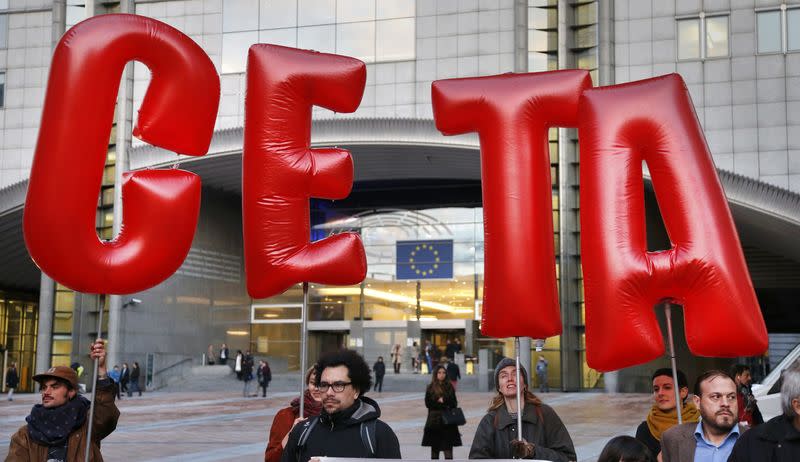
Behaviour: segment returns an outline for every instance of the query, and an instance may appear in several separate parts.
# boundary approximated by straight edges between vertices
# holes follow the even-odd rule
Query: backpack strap
[[[361,422],[360,427],[360,433],[363,444],[368,453],[368,458],[375,458],[377,454],[376,424],[377,419],[374,419],[366,422]]]
[[[295,459],[299,461],[300,453],[305,447],[307,441],[311,433],[319,420],[319,416],[313,416],[308,422],[305,426],[298,440],[295,453]]]

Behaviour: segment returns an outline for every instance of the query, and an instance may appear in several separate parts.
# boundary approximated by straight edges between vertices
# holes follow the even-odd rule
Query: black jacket
[[[565,462],[577,460],[576,454],[572,440],[565,426],[553,409],[544,404],[540,406],[540,412],[536,412],[535,405],[527,403],[524,408],[522,419],[523,423],[522,435],[525,440],[535,445],[533,459],[540,459],[558,462]],[[469,459],[512,459],[510,442],[517,438],[516,419],[511,417],[504,405],[496,410],[490,412],[483,417],[477,428],[469,455]]]
[[[18,373],[16,368],[8,368],[6,376],[6,387],[11,388],[17,388],[19,381]]]
[[[456,381],[461,379],[459,366],[453,362],[448,362],[446,369],[447,378],[452,381]]]
[[[790,418],[781,415],[772,419],[745,432],[738,439],[727,462],[793,462],[800,461],[800,432],[794,427]]]
[[[376,378],[385,376],[385,370],[386,372],[385,363],[382,361],[376,361],[373,366],[373,370]]]
[[[385,423],[379,419],[381,413],[378,404],[372,399],[362,396],[349,408],[331,415],[324,410],[319,417],[319,421],[310,432],[304,446],[298,450],[298,441],[305,427],[310,423],[311,419],[306,420],[303,424],[296,425],[290,434],[281,458],[281,462],[306,462],[312,457],[320,456],[335,457],[366,458],[371,454],[363,443],[360,433],[361,429],[361,423],[375,420],[376,458],[402,459],[398,440],[392,429]]]

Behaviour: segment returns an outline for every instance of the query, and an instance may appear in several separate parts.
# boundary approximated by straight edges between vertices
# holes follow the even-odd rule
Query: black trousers
[[[381,392],[382,392],[383,378],[385,377],[381,376],[376,376],[375,384],[374,386],[374,390]]]

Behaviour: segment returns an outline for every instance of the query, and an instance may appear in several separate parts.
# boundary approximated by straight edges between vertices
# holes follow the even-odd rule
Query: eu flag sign
[[[453,279],[453,240],[419,240],[417,241],[396,241],[396,280],[441,279]]]

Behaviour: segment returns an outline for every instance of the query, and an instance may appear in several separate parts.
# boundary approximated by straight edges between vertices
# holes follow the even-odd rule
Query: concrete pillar
[[[596,83],[601,86],[611,85],[615,83],[615,73],[614,30],[614,0],[598,0],[598,74],[599,82]]]
[[[42,272],[40,286],[38,322],[37,334],[36,357],[36,362],[35,369],[36,373],[44,372],[49,369],[51,364],[52,344],[52,338],[54,314],[55,290],[55,281]]]
[[[528,0],[515,0],[514,7],[514,19],[515,23],[514,36],[514,72],[519,73],[524,73],[528,71]]]

